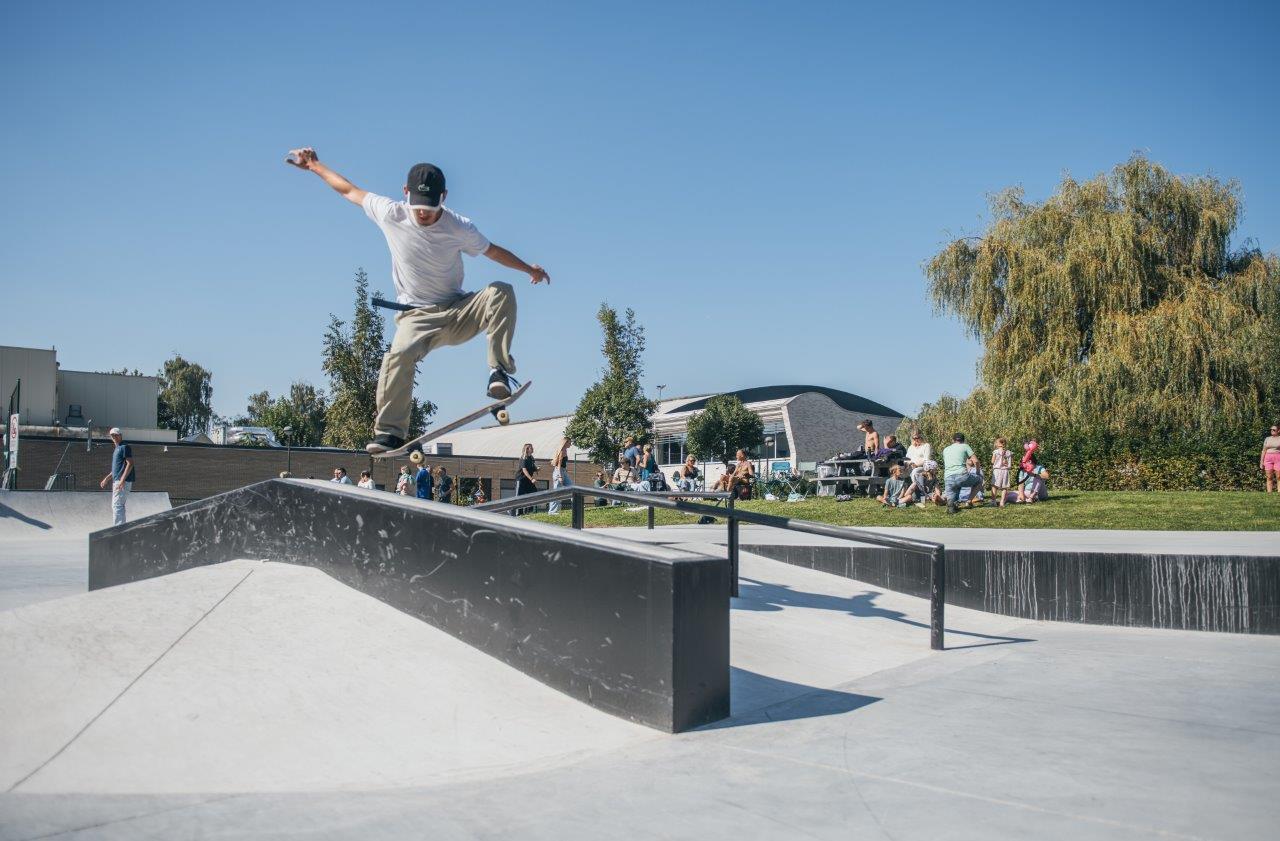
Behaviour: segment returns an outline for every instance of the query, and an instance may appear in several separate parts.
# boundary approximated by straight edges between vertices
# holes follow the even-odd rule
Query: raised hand
[[[318,156],[313,148],[309,147],[291,150],[285,160],[286,163],[301,169],[310,169],[312,164],[318,162]]]
[[[543,282],[550,284],[551,279],[548,273],[539,265],[533,264],[529,273],[532,284],[537,284]]]

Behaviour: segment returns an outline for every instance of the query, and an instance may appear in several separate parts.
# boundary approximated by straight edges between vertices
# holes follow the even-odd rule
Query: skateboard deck
[[[510,422],[505,408],[520,398],[532,384],[531,380],[519,386],[509,397],[494,401],[462,417],[442,426],[434,428],[396,449],[370,455],[376,459],[383,459],[400,457],[413,452],[417,452],[420,460],[423,445],[472,422],[488,414],[492,414],[501,426]]]

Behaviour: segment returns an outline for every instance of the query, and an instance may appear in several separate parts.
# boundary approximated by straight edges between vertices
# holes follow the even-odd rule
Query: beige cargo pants
[[[375,434],[385,433],[407,439],[413,386],[417,363],[433,348],[463,344],[484,330],[488,337],[488,361],[491,368],[499,367],[511,374],[516,373],[516,365],[509,352],[516,322],[516,300],[513,286],[504,282],[495,282],[481,290],[465,296],[451,306],[430,306],[398,313],[395,319],[396,331],[388,351],[383,358],[376,394],[377,412],[374,427]]]

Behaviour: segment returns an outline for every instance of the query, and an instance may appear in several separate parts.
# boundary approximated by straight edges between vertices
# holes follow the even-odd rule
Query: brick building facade
[[[354,483],[362,470],[369,470],[376,484],[394,490],[396,476],[409,459],[375,460],[362,451],[309,448],[259,448],[180,443],[130,443],[139,475],[133,490],[167,492],[175,506],[279,476],[288,467],[294,477],[329,479],[335,466],[345,468]],[[84,439],[22,436],[18,490],[41,490],[54,473],[74,475],[74,482],[67,477],[61,489],[84,491],[98,490],[98,482],[109,470],[113,446],[109,440],[94,440],[88,453]],[[518,458],[428,455],[428,466],[442,465],[455,479],[455,488],[478,480],[484,483],[486,494],[490,499],[513,494]],[[599,467],[580,461],[570,467],[575,483],[591,485]],[[539,486],[549,486],[551,471],[549,462],[539,458]]]

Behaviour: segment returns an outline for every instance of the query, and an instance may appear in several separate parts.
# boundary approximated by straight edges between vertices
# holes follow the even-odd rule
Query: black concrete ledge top
[[[729,570],[727,560],[324,481],[274,479],[90,535],[89,588],[97,589],[238,558],[268,559],[311,566],[443,630],[560,691],[610,713],[667,731],[685,730],[729,715]]]

